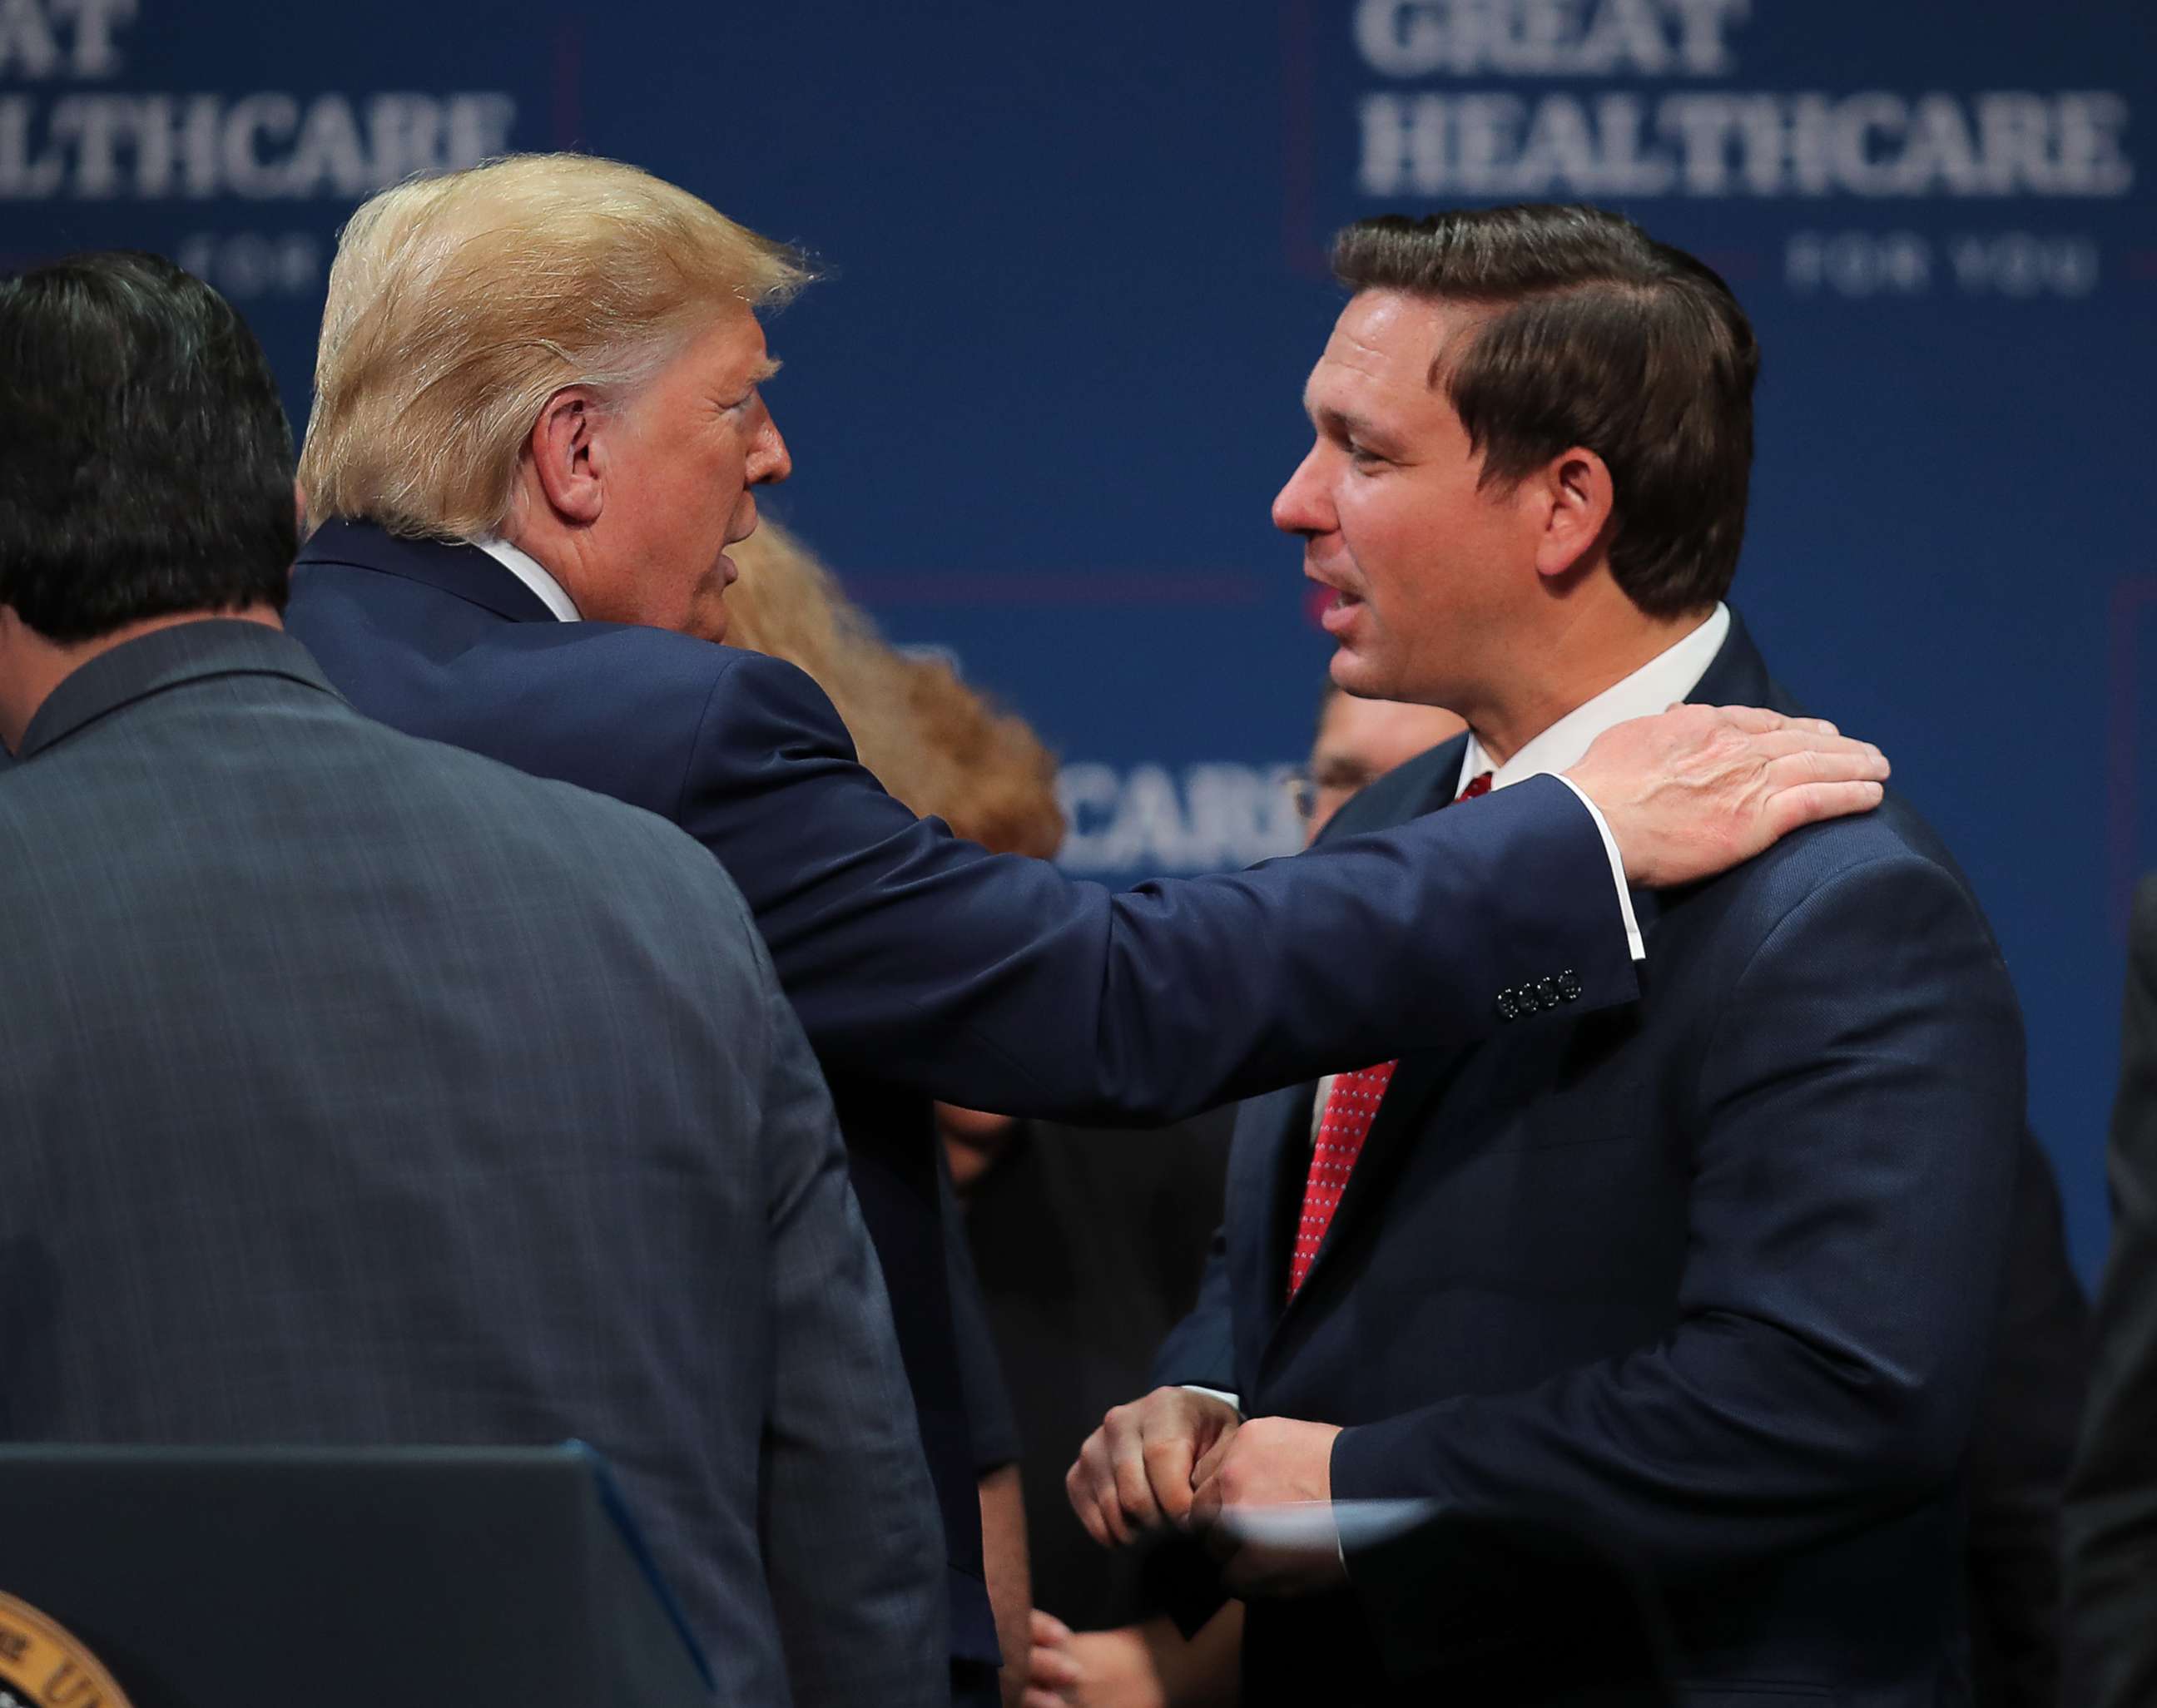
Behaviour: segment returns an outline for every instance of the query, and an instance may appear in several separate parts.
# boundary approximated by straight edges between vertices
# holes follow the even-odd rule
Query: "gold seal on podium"
[[[128,1700],[108,1672],[82,1644],[54,1621],[18,1599],[0,1592],[0,1708],[129,1708]]]

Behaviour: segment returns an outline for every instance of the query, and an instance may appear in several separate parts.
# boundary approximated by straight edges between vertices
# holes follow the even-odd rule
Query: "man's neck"
[[[38,711],[61,682],[97,656],[154,632],[199,621],[221,620],[250,621],[281,630],[280,615],[268,604],[258,603],[231,610],[199,610],[140,620],[89,640],[77,642],[55,642],[29,629],[13,610],[0,614],[0,736],[12,754],[17,751]]]
[[[1501,695],[1467,719],[1485,758],[1493,768],[1501,767],[1544,731],[1643,668],[1701,626],[1714,612],[1712,607],[1670,618],[1655,618],[1632,610],[1626,621],[1604,622],[1602,613],[1590,613],[1525,647]]]

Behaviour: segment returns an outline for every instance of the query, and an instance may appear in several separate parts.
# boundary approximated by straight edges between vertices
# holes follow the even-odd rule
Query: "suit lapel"
[[[1315,1087],[1307,1082],[1247,1100],[1239,1111],[1228,1181],[1228,1250],[1234,1297],[1264,1301],[1264,1309],[1238,1319],[1259,1329],[1253,1354],[1263,1348],[1274,1327],[1274,1308],[1287,1286],[1288,1262],[1310,1157],[1310,1117]],[[1239,1376],[1246,1350],[1238,1334]]]

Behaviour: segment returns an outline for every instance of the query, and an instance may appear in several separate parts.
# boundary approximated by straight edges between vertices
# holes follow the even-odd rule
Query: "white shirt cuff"
[[[1595,804],[1570,779],[1561,774],[1557,776],[1588,810],[1601,837],[1616,888],[1631,958],[1637,962],[1645,960],[1645,944],[1631,904],[1622,857],[1605,819]]]
[[[1186,1391],[1210,1397],[1225,1403],[1242,1415],[1239,1396],[1234,1393],[1197,1384],[1181,1384]]]

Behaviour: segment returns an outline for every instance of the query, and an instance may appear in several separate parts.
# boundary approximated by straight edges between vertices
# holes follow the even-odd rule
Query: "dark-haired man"
[[[830,1099],[735,889],[695,842],[650,815],[386,729],[355,714],[278,622],[295,537],[290,438],[267,362],[235,312],[205,286],[152,256],[65,260],[0,283],[0,738],[20,760],[0,788],[0,918],[6,919],[6,1029],[0,1061],[9,1181],[0,1218],[0,1437],[40,1442],[543,1443],[581,1437],[612,1458],[729,1703],[935,1702],[945,1691],[941,1541],[880,1275],[853,1201]]]
[[[1961,1466],[1994,1326],[2023,1105],[2021,1021],[1999,953],[1961,876],[1927,828],[1892,797],[1876,815],[1811,829],[1721,878],[1640,902],[1650,970],[1637,1006],[1418,1051],[1333,1084],[1254,1099],[1240,1114],[1225,1227],[1202,1303],[1156,1366],[1168,1386],[1110,1415],[1071,1472],[1073,1502],[1104,1541],[1166,1517],[1252,1535],[1253,1509],[1287,1501],[1407,1501],[1428,1520],[1393,1536],[1344,1522],[1336,1549],[1234,1551],[1225,1580],[1247,1597],[1246,1703],[1396,1700],[1405,1683],[1475,1704],[1651,1699],[1665,1669],[1697,1700],[1928,1705],[1968,1700],[1959,1548]],[[1277,524],[1305,539],[1305,574],[1332,589],[1333,678],[1351,692],[1447,706],[1469,732],[1375,785],[1338,814],[1326,839],[1411,819],[1562,765],[1612,722],[1680,698],[1791,703],[1724,603],[1744,523],[1757,349],[1744,314],[1712,272],[1618,219],[1588,208],[1524,208],[1368,222],[1343,234],[1336,269],[1353,293],[1308,384],[1315,445],[1275,502]],[[1563,1000],[1537,982],[1505,999],[1522,1019]]]

